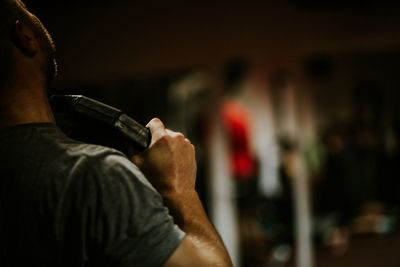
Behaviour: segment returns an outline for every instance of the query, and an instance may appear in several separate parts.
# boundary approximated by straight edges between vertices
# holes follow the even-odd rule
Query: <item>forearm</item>
[[[214,266],[232,266],[232,264],[228,253],[219,235],[209,220],[206,214],[196,191],[192,189],[192,191],[180,194],[176,193],[162,193],[165,205],[169,208],[170,212],[173,217],[175,222],[187,235],[187,236],[201,252],[208,261]]]
[[[222,241],[217,232],[208,219],[206,215],[198,195],[195,189],[196,171],[195,148],[183,134],[166,129],[160,120],[154,119],[147,125],[150,129],[152,134],[152,141],[148,149],[141,153],[132,157],[132,162],[136,164],[162,196],[165,204],[169,209],[176,223],[187,234],[178,247],[165,264],[165,266],[228,266],[232,266],[230,258]]]

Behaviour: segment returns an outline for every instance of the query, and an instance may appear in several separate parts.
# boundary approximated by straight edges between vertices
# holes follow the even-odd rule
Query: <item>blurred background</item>
[[[400,3],[386,0],[344,1],[283,0],[279,1],[189,1],[25,0],[26,4],[44,23],[53,37],[57,47],[59,74],[51,89],[52,93],[83,94],[120,108],[144,125],[153,117],[160,117],[169,128],[182,132],[196,145],[198,169],[197,187],[209,216],[221,234],[236,266],[296,266],[300,267],[357,266],[400,266],[400,260],[397,255],[400,244],[399,220],[400,210],[399,152],[400,108],[398,104],[400,83]]]

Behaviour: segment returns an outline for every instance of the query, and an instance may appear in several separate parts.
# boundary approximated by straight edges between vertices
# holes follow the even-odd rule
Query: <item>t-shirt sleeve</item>
[[[82,218],[81,222],[85,235],[85,253],[90,266],[161,266],[173,253],[181,242],[185,234],[175,225],[167,209],[163,204],[162,198],[135,165],[126,158],[117,154],[111,154],[93,162],[86,168],[84,181],[89,184],[85,185],[87,194],[82,210]]]

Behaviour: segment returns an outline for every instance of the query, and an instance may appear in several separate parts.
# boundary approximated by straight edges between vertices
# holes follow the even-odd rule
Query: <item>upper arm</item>
[[[194,267],[199,266],[231,266],[230,263],[226,262],[219,258],[212,246],[211,244],[205,244],[189,234],[186,234],[185,238],[182,241],[176,250],[166,262],[163,266],[166,267],[171,267],[190,266]]]
[[[184,239],[183,239],[181,243],[164,265],[164,267],[169,267],[190,266],[202,266],[200,265],[192,265],[195,263],[199,263],[200,261],[199,260],[200,256],[198,255],[196,246],[195,246],[190,238],[186,235]]]
[[[89,162],[85,169],[84,178],[80,179],[71,190],[71,194],[81,192],[82,196],[69,199],[84,199],[85,205],[73,205],[80,207],[85,207],[76,219],[85,231],[82,236],[86,239],[85,248],[89,262],[107,264],[111,266],[129,266],[137,264],[141,266],[158,266],[165,262],[180,244],[184,234],[174,223],[163,203],[161,197],[154,189],[136,167],[125,158],[118,155],[107,155],[102,160]],[[91,188],[86,195],[82,188]]]

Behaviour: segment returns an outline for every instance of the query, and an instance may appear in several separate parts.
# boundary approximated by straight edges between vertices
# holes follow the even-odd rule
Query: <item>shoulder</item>
[[[51,187],[47,190],[55,191],[61,200],[68,196],[80,196],[82,200],[91,197],[103,197],[107,196],[115,198],[119,195],[124,194],[128,196],[135,192],[139,191],[143,194],[158,194],[142,173],[122,152],[108,147],[92,144],[85,143],[71,139],[56,128],[53,128],[39,136],[47,142],[41,142],[46,147],[44,155],[43,162],[47,162],[46,167],[41,168],[41,176],[47,181],[46,185]]]
[[[132,162],[121,153],[113,149],[95,145],[82,144],[79,149],[73,147],[69,152],[74,161],[71,169],[67,175],[58,198],[59,202],[60,212],[67,214],[71,212],[75,213],[79,213],[86,218],[87,212],[96,214],[96,223],[102,224],[110,222],[104,222],[102,218],[108,219],[120,216],[125,219],[113,223],[123,224],[122,228],[127,228],[127,223],[133,221],[128,219],[133,213],[135,218],[143,218],[143,213],[162,207],[162,198],[141,172]]]
[[[167,209],[163,204],[162,198],[137,167],[123,154],[116,150],[96,145],[80,144],[73,144],[67,149],[67,153],[74,159],[73,168],[70,173],[69,183],[62,195],[58,211],[60,213],[58,226],[65,236],[74,235],[76,228],[71,229],[69,225],[77,225],[86,232],[76,238],[86,238],[88,259],[96,265],[122,266],[120,262],[130,263],[134,265],[138,263],[142,266],[161,266],[172,254],[179,245],[185,234],[175,225]],[[74,223],[64,223],[68,220]]]
[[[95,178],[101,179],[100,183],[121,183],[126,186],[137,186],[146,187],[151,190],[156,191],[135,164],[130,161],[126,156],[118,151],[112,149],[100,147],[95,147],[89,148],[97,151],[93,154],[91,153],[87,156],[85,166],[86,170],[89,174]]]
[[[70,175],[76,177],[80,177],[79,179],[89,180],[88,182],[92,182],[104,184],[108,184],[113,183],[113,184],[120,183],[139,186],[144,186],[155,191],[155,190],[136,165],[131,162],[123,153],[114,149],[97,145],[80,143],[70,144],[70,147],[66,150],[72,162],[72,166]]]

